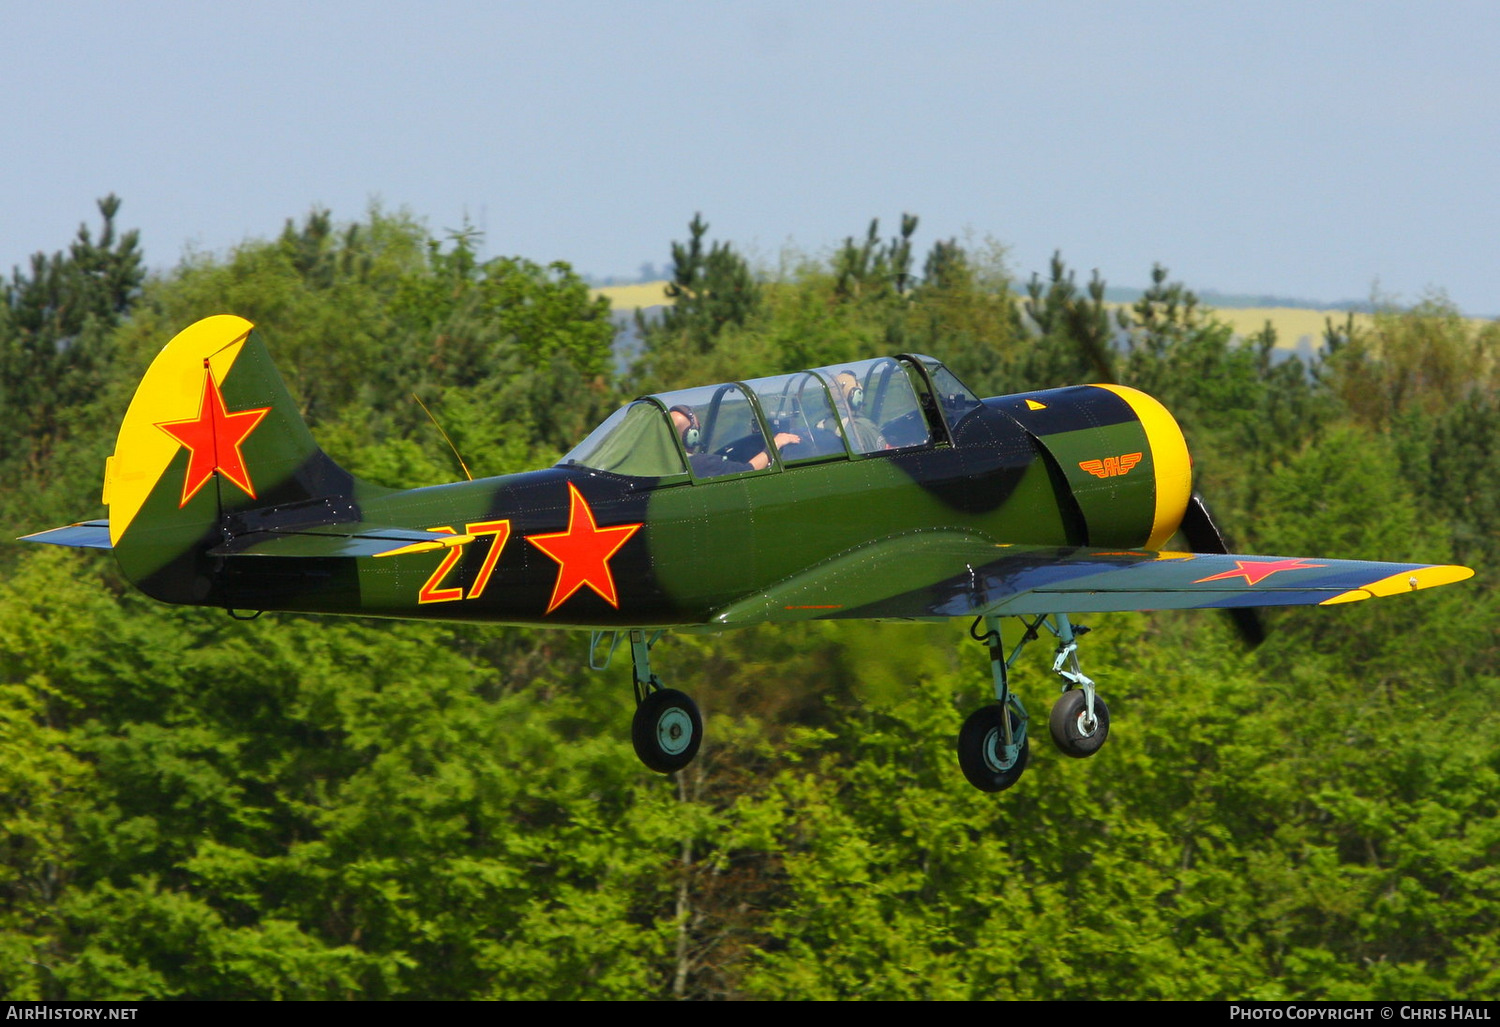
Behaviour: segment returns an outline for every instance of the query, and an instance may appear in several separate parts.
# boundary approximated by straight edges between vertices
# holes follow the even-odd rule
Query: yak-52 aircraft
[[[1079,665],[1074,615],[1108,611],[1346,603],[1464,580],[1470,568],[1229,553],[1192,489],[1189,453],[1179,426],[1159,402],[1129,387],[1088,385],[980,400],[935,358],[911,354],[643,397],[618,410],[552,468],[400,492],[355,479],[316,445],[251,322],[220,314],[182,330],[153,360],[126,413],[103,483],[109,517],[27,536],[31,542],[110,549],[130,582],[159,600],[245,611],[282,611],[482,621],[595,630],[591,663],[628,638],[637,703],[632,740],[646,766],[665,773],[687,766],[702,741],[702,720],[690,697],[663,686],[650,667],[650,648],[666,629],[709,632],[752,624],[821,618],[974,619],[969,632],[988,647],[996,700],[971,714],[958,736],[959,763],[971,784],[995,792],[1016,782],[1028,759],[1028,716],[1006,675],[1024,645],[1045,629],[1059,640],[1053,666],[1064,688],[1050,715],[1050,733],[1063,752],[1080,758],[1096,752],[1108,734],[1108,709]],[[1008,656],[999,623],[1020,617],[1024,632]],[[1194,553],[1162,549],[1180,529]]]

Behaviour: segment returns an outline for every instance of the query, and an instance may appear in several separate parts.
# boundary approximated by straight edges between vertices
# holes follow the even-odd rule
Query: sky
[[[122,197],[121,226],[139,228],[148,265],[168,270],[190,252],[220,254],[326,206],[340,222],[362,218],[373,204],[414,214],[439,236],[468,222],[484,230],[483,254],[565,262],[593,278],[637,276],[648,262],[663,270],[694,214],[766,270],[793,253],[824,255],[879,217],[883,236],[894,234],[904,211],[919,215],[918,254],[940,238],[1004,246],[1014,276],[1045,275],[1054,250],[1085,280],[1095,268],[1112,286],[1143,287],[1158,262],[1193,289],[1334,301],[1372,299],[1409,306],[1439,292],[1471,316],[1500,316],[1500,11],[1495,2],[1113,2],[662,0],[487,0],[103,3],[0,1],[0,272],[66,246],[108,192]]]

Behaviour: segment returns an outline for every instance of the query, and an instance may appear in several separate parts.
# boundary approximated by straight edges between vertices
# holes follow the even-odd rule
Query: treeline
[[[101,554],[0,544],[0,993],[9,998],[1425,998],[1490,996],[1500,982],[1500,772],[1494,568],[1500,542],[1500,326],[1474,327],[1441,298],[1378,314],[1371,329],[1331,323],[1318,362],[1276,361],[1270,328],[1244,343],[1161,267],[1138,303],[1116,315],[1097,274],[1085,284],[1060,260],[1017,292],[998,245],[919,240],[916,217],[850,236],[826,258],[787,257],[778,271],[757,270],[697,217],[671,249],[673,301],[624,375],[614,371],[610,312],[565,263],[478,259],[472,232],[437,239],[409,217],[382,212],[345,226],[316,211],[275,238],[149,276],[112,196],[68,249],[13,271],[0,304],[0,521],[5,538],[105,512],[97,503],[103,464],[136,381],[159,346],[199,316],[234,311],[258,323],[324,448],[357,474],[397,487],[453,480],[461,472],[413,395],[435,412],[476,477],[550,463],[621,402],[644,392],[913,350],[938,356],[984,396],[1095,379],[1135,384],[1166,402],[1189,436],[1197,480],[1238,550],[1472,564],[1475,581],[1417,596],[1269,616],[1270,639],[1252,653],[1216,615],[1095,617],[1082,660],[1112,705],[1112,741],[1091,761],[1067,760],[1040,743],[1019,786],[997,797],[969,788],[951,751],[960,720],[989,690],[985,656],[958,625],[815,624],[664,641],[657,670],[701,702],[709,733],[699,760],[671,779],[644,771],[629,749],[629,668],[590,673],[584,637],[546,631],[270,615],[248,623],[144,600]],[[1056,690],[1040,653],[1015,675],[1038,724]]]

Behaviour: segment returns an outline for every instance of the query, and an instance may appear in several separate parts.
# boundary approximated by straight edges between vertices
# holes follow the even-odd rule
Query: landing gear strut
[[[1077,639],[1090,629],[1080,626],[1075,628],[1065,614],[1050,617],[1040,616],[1029,622],[1022,618],[1026,631],[1007,658],[997,615],[983,615],[971,626],[970,635],[989,648],[996,701],[970,714],[959,733],[958,746],[959,764],[967,780],[982,791],[997,792],[1013,786],[1024,770],[1029,756],[1028,715],[1018,696],[1009,688],[1008,671],[1026,645],[1039,637],[1039,629],[1045,628],[1059,640],[1052,670],[1063,680],[1063,694],[1053,706],[1048,728],[1057,747],[1067,755],[1081,759],[1098,751],[1109,734],[1109,709],[1095,693],[1094,683],[1079,667]],[[978,634],[980,619],[985,623],[986,633]]]
[[[703,730],[701,717],[694,701],[683,692],[665,688],[650,669],[649,648],[660,637],[659,633],[648,640],[643,630],[631,630],[629,634],[637,708],[632,721],[632,740],[637,755],[649,769],[662,773],[670,773],[685,767],[692,761],[701,745]]]
[[[966,719],[959,736],[958,751],[960,766],[967,780],[978,789],[998,793],[1014,784],[1024,770],[1029,754],[1027,731],[1028,716],[1018,697],[1008,689],[1008,666],[997,616],[984,616],[987,632],[982,637],[971,628],[971,635],[989,647],[996,702],[978,709]]]
[[[1056,617],[1059,644],[1052,670],[1064,680],[1064,693],[1054,705],[1049,720],[1049,730],[1058,749],[1070,757],[1085,758],[1097,752],[1107,739],[1109,730],[1109,711],[1103,700],[1097,697],[1093,681],[1081,672],[1078,659],[1076,637],[1087,632],[1086,628],[1074,629],[1064,614]]]

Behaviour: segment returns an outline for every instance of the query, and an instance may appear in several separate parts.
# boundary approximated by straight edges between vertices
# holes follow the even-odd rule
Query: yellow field
[[[1344,311],[1276,307],[1264,308],[1215,309],[1216,316],[1232,325],[1237,336],[1247,336],[1261,330],[1268,319],[1277,329],[1279,347],[1296,349],[1305,337],[1315,351],[1321,345],[1327,319],[1332,318],[1336,325],[1342,325],[1348,315]],[[648,283],[603,287],[592,290],[593,295],[606,297],[615,311],[626,311],[669,303],[663,292],[666,281]],[[1372,319],[1368,314],[1356,314],[1356,324],[1368,325]]]
[[[1347,311],[1275,307],[1267,308],[1215,309],[1216,315],[1233,326],[1236,335],[1247,336],[1260,331],[1268,319],[1276,329],[1279,347],[1296,349],[1302,337],[1308,338],[1314,350],[1321,345],[1327,322],[1331,318],[1336,328],[1345,324],[1348,316]],[[1356,326],[1368,327],[1374,320],[1369,314],[1355,314]]]
[[[592,295],[606,297],[610,302],[612,309],[618,311],[628,311],[640,308],[660,305],[668,302],[664,294],[665,281],[658,282],[604,287],[591,290]]]

